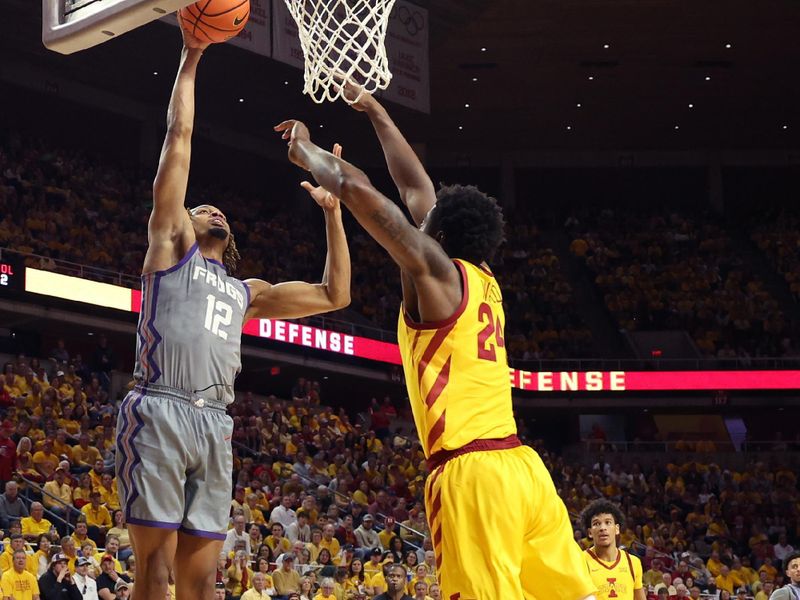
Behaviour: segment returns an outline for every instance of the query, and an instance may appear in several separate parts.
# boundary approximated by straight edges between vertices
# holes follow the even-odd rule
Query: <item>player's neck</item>
[[[223,241],[209,236],[203,240],[198,240],[198,244],[201,255],[205,258],[214,260],[221,263],[223,259],[224,252],[227,245],[227,241]]]
[[[605,562],[612,563],[616,561],[619,555],[619,551],[615,544],[611,544],[611,545],[604,547],[593,546],[593,550],[596,556],[601,560]]]

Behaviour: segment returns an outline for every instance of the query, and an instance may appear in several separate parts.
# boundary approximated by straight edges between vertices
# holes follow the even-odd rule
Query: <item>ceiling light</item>
[[[157,70],[156,72],[155,70],[153,73],[154,76],[157,76],[158,74]]]
[[[784,124],[782,127],[783,130],[787,130],[788,129],[788,125]]]
[[[693,103],[689,103],[688,106],[690,108],[694,108],[694,104]]]
[[[285,80],[284,85],[288,85],[289,83],[290,82],[286,81]]]
[[[594,80],[594,77],[590,75],[588,78],[591,82],[592,81]]]
[[[710,76],[706,76],[705,79],[705,81],[710,81],[711,79],[711,77]]]
[[[470,106],[470,104],[469,103],[465,103],[464,107],[467,108],[471,107]]]
[[[463,130],[463,126],[459,125],[458,128],[458,130]]]
[[[608,44],[604,44],[603,47],[605,49],[609,49],[610,47],[610,45]]]
[[[728,44],[725,44],[725,48],[727,49],[731,49],[732,45],[730,43],[726,43]]]
[[[486,52],[487,50],[487,48],[485,47],[481,47],[481,52]]]
[[[244,102],[244,98],[239,98],[239,103],[243,103]]]
[[[320,123],[319,128],[324,128],[324,126],[325,125],[321,124]]]
[[[582,104],[581,103],[577,103],[576,106],[577,108],[581,108],[582,106]]]
[[[679,130],[680,126],[679,128],[679,125],[675,125],[674,128],[675,130]]]
[[[478,78],[477,77],[473,77],[472,80],[473,82],[477,82],[478,80]]]
[[[566,128],[568,130],[572,130],[572,126],[571,125],[567,125]]]

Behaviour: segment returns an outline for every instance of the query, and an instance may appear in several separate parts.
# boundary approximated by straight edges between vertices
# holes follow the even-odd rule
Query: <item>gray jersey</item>
[[[234,400],[233,383],[241,368],[241,332],[250,298],[248,288],[242,281],[228,276],[222,263],[202,257],[196,242],[179,263],[167,270],[142,275],[142,301],[138,327],[137,354],[134,377],[140,385],[155,384],[198,394],[227,404]]]

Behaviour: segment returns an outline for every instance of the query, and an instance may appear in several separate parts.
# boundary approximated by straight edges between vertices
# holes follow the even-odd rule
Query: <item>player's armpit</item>
[[[334,294],[326,283],[312,284],[304,282],[285,282],[273,285],[262,280],[254,279],[249,279],[244,282],[250,289],[252,298],[245,319],[256,318],[272,318],[283,319],[304,317],[336,310],[346,307],[350,300],[349,295]]]

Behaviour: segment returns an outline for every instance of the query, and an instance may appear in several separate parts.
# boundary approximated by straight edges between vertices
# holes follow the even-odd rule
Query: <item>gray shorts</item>
[[[134,388],[121,403],[117,426],[116,470],[120,500],[129,524],[179,530],[190,534],[223,541],[228,528],[233,466],[231,444],[233,421],[226,413],[224,405],[181,390],[162,386],[148,385]]]

